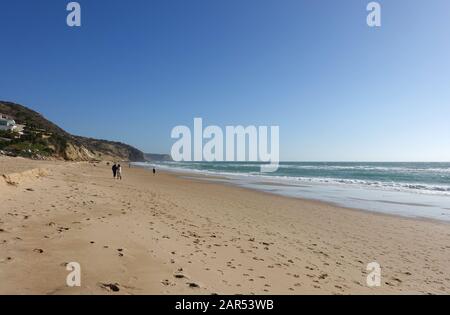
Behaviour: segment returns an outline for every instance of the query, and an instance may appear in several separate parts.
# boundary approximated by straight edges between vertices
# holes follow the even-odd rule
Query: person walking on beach
[[[156,173],[156,169],[154,168],[153,168],[153,175],[157,174]]]
[[[113,178],[116,179],[117,171],[117,166],[115,162],[113,166],[112,165]]]
[[[116,174],[117,179],[122,180],[122,168],[120,164],[118,164],[117,169],[117,176]]]

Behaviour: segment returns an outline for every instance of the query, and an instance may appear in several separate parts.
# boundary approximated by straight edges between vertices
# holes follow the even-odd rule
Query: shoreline
[[[203,181],[221,185],[228,185],[237,188],[285,198],[290,198],[296,200],[314,202],[325,205],[336,207],[350,211],[361,211],[370,214],[394,217],[413,220],[420,220],[445,224],[450,226],[450,219],[444,219],[415,215],[405,215],[363,208],[361,207],[352,207],[341,204],[340,203],[311,197],[295,196],[272,191],[245,186],[231,180],[225,176],[198,172],[192,172],[188,170],[185,172],[181,172],[178,170],[172,170],[165,168],[157,171],[159,172],[172,175],[190,180]],[[298,185],[290,184],[286,184],[274,182],[254,182],[254,185],[259,185],[264,186],[266,185],[284,187],[293,187],[298,188],[307,187],[300,183]],[[388,204],[395,204],[403,206],[422,206],[427,207],[427,205],[423,205],[411,203],[387,201],[381,200],[374,200],[378,202]],[[144,166],[136,165],[134,167],[150,171],[150,169]],[[235,176],[235,174],[230,174],[230,176]],[[450,211],[450,209],[444,208],[445,209]]]
[[[295,200],[303,202],[312,203],[312,204],[316,203],[323,206],[329,206],[341,209],[345,211],[349,211],[362,212],[370,215],[387,217],[398,218],[406,220],[417,221],[421,221],[450,226],[450,221],[446,220],[442,220],[424,217],[407,216],[382,212],[359,208],[355,208],[347,207],[331,202],[322,200],[291,196],[283,195],[273,192],[255,189],[253,188],[240,186],[230,183],[221,182],[207,179],[197,179],[193,177],[188,177],[184,174],[175,172],[163,171],[159,171],[172,176],[174,176],[200,182],[202,181],[207,181],[213,184],[220,185],[227,185],[237,189],[246,190],[257,193]],[[207,177],[209,175],[199,175],[198,178]]]
[[[339,207],[318,201],[302,200],[209,181],[188,179],[172,174],[160,172],[155,176],[145,169],[123,167],[123,181],[113,181],[109,165],[103,164],[24,161],[32,168],[46,166],[49,175],[22,182],[17,187],[0,185],[0,203],[5,206],[0,210],[0,294],[268,294],[448,294],[450,290],[450,234],[447,223],[395,216]],[[82,270],[81,288],[67,288],[65,263],[80,262]],[[382,287],[369,288],[365,283],[367,275],[366,264],[376,261],[382,266]],[[3,168],[13,167],[16,160],[0,158]],[[111,291],[111,284],[117,285],[119,292]]]

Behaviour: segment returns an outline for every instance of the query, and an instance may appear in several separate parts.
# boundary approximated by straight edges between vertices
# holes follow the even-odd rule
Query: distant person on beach
[[[117,167],[116,163],[112,166],[113,177],[115,180],[117,173]]]
[[[122,180],[122,168],[120,164],[118,164],[117,169],[117,176],[116,174],[117,179]]]
[[[153,168],[153,175],[157,174],[156,173],[156,169],[154,168]]]

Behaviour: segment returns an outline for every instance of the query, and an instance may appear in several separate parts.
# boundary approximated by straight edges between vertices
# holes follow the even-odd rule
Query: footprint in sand
[[[191,288],[197,288],[201,287],[197,284],[192,282],[191,283],[187,283],[187,285]]]
[[[172,283],[167,279],[163,280],[160,282],[165,286],[172,286],[176,285]]]
[[[100,283],[100,287],[109,291],[115,292],[119,292],[120,290],[119,284],[117,283]]]
[[[322,280],[327,278],[328,276],[328,274],[324,273],[325,274],[321,274],[319,277],[319,279],[323,279]]]
[[[5,259],[1,259],[0,262],[1,263],[12,261],[13,258],[11,257],[6,257]]]

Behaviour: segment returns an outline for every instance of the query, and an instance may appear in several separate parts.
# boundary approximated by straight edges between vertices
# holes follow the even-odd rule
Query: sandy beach
[[[78,163],[37,161],[15,158],[0,157],[0,174],[9,174],[0,179],[0,294],[430,294],[450,294],[450,224],[442,222],[398,217],[342,208],[326,203],[283,197],[168,173],[153,174],[146,169],[123,167],[123,181],[114,181],[107,163]],[[380,287],[369,288],[366,284],[366,265],[375,261],[382,267],[382,282]],[[81,287],[70,288],[66,284],[68,262],[78,262],[81,267]]]

